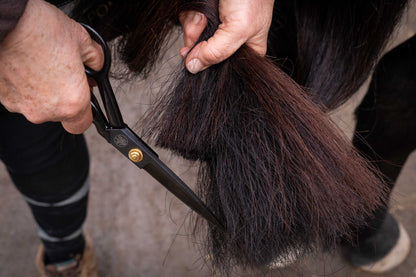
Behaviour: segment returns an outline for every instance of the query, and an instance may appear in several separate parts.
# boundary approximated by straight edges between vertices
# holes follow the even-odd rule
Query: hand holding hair
[[[104,59],[101,47],[91,39],[86,30],[55,7],[42,0],[29,0],[25,10],[16,27],[5,39],[0,45],[0,102],[11,112],[17,112],[22,114],[33,123],[42,123],[48,121],[60,121],[67,131],[73,133],[82,133],[92,124],[92,115],[90,101],[90,88],[84,70],[84,64],[97,71],[102,67]]]
[[[196,73],[209,67],[210,65],[219,63],[228,58],[240,48],[244,43],[261,56],[265,55],[267,48],[267,38],[272,18],[274,0],[219,0],[219,15],[221,23],[213,36],[206,40],[199,43],[191,50],[191,47],[195,44],[205,28],[207,23],[207,19],[205,15],[196,11],[187,11],[180,14],[180,21],[183,27],[184,33],[184,41],[185,45],[180,51],[182,56],[188,54],[185,61],[186,67],[191,73]]]

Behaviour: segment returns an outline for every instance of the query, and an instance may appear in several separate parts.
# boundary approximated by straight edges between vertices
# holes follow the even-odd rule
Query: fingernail
[[[196,12],[193,17],[193,22],[194,24],[198,24],[202,19],[202,15],[200,13]]]
[[[197,59],[193,59],[187,64],[186,68],[187,66],[188,71],[194,74],[198,73],[203,67],[202,63]]]

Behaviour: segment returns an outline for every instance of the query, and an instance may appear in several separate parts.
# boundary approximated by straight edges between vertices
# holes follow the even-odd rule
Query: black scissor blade
[[[175,174],[161,161],[157,158],[155,161],[149,164],[143,168],[145,170],[180,200],[193,210],[210,222],[215,225],[222,229],[225,229],[222,225],[196,194]]]
[[[123,128],[110,128],[105,131],[109,133],[109,142],[125,156],[137,166],[145,170],[154,178],[180,200],[193,210],[210,222],[222,230],[224,230],[223,226],[205,204],[170,168],[159,159],[157,153],[155,152],[140,138],[129,128],[126,126]],[[141,157],[139,161],[133,161],[131,155],[132,151],[140,152]]]

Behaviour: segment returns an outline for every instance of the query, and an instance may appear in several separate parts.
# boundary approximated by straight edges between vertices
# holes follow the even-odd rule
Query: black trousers
[[[52,122],[36,125],[29,122],[22,115],[8,112],[4,107],[0,105],[0,158],[5,164],[14,184],[28,204],[30,208],[38,227],[38,233],[45,247],[45,262],[54,263],[67,260],[79,253],[83,252],[85,242],[82,233],[82,226],[86,218],[87,205],[89,186],[89,156],[83,135],[73,135],[66,132],[59,123]]]

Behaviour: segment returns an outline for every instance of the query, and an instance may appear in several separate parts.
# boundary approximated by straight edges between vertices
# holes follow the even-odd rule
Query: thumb
[[[209,67],[211,65],[219,63],[228,58],[241,47],[241,46],[247,39],[247,34],[238,26],[234,26],[230,24],[221,24],[213,36],[206,41],[203,41],[196,45],[188,55],[186,59],[186,67],[188,71],[194,74]]]

